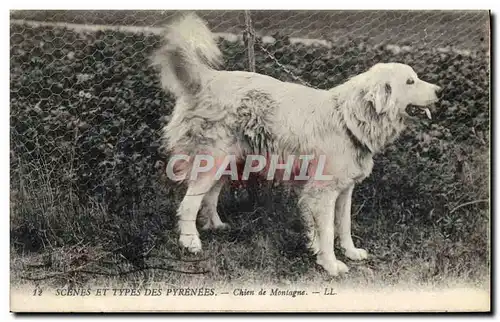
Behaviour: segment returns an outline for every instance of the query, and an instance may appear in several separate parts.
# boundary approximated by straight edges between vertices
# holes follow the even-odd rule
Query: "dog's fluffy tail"
[[[183,15],[167,26],[164,38],[165,44],[153,55],[153,64],[159,67],[161,71],[161,78],[162,86],[167,90],[171,92],[177,97],[196,94],[200,88],[203,80],[213,70],[221,65],[222,59],[222,55],[216,43],[212,34],[203,20],[193,13],[189,13]]]

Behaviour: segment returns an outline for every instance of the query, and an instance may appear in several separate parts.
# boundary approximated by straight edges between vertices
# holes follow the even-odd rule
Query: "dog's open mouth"
[[[422,114],[423,113],[430,119],[432,119],[432,116],[430,110],[428,106],[418,106],[410,104],[410,105],[407,106],[405,110],[407,114],[413,117],[417,117],[417,116]]]

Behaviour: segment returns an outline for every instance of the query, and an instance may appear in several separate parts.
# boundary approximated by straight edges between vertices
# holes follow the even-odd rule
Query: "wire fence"
[[[148,196],[157,195],[159,163],[166,161],[159,143],[160,130],[167,121],[174,102],[168,93],[162,91],[155,71],[149,65],[149,55],[159,45],[161,26],[179,13],[172,11],[11,11],[10,44],[11,156],[12,199],[20,203],[42,209],[67,200],[75,207],[96,200],[119,209],[129,209]],[[482,11],[250,11],[203,11],[198,14],[206,19],[213,30],[217,32],[228,70],[248,70],[322,89],[333,87],[377,62],[394,60],[410,64],[429,81],[445,81],[449,73],[456,73],[472,60],[479,61],[480,68],[465,79],[459,78],[460,86],[449,86],[449,96],[459,95],[463,101],[476,98],[478,88],[483,89],[487,84],[489,49],[489,13]],[[482,125],[476,128],[478,137],[485,139],[489,130]],[[436,115],[443,120],[442,125],[451,134],[444,111]],[[478,110],[471,119],[490,117],[484,110]],[[447,84],[456,84],[456,78]]]
[[[446,46],[450,45],[469,48],[475,48],[484,42],[481,38],[487,36],[489,28],[489,13],[485,11],[438,11],[400,10],[394,11],[374,10],[370,11],[320,10],[259,10],[250,12],[254,27],[258,36],[271,36],[279,32],[292,38],[303,38],[342,41],[346,39],[361,37],[373,44],[388,42],[402,45],[417,42],[426,43],[430,46]],[[180,11],[142,10],[23,10],[11,11],[11,19],[22,19],[55,23],[59,22],[80,24],[145,27],[161,27],[170,21]],[[196,13],[207,21],[214,32],[231,33],[241,35],[246,27],[244,11],[204,10]]]

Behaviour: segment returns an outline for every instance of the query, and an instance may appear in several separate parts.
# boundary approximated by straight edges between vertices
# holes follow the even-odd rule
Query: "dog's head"
[[[438,86],[421,80],[410,66],[398,63],[378,63],[372,67],[366,72],[360,75],[359,80],[363,88],[362,94],[363,99],[371,103],[377,113],[390,112],[398,112],[406,115],[406,108],[410,105],[416,106],[424,110],[430,119],[430,112],[427,106],[437,101],[441,88]]]

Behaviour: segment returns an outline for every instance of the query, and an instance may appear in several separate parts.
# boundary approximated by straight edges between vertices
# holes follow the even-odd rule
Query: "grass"
[[[318,267],[307,249],[301,218],[297,211],[295,195],[284,187],[252,186],[247,189],[228,187],[222,192],[219,213],[232,227],[229,231],[201,233],[204,251],[195,257],[178,248],[175,212],[185,188],[162,180],[155,165],[166,159],[158,145],[159,131],[168,119],[174,101],[160,89],[156,73],[147,64],[147,57],[160,40],[156,36],[109,31],[77,33],[68,29],[11,25],[11,265],[12,283],[18,285],[44,284],[55,287],[90,285],[215,285],[222,288],[228,285],[277,284],[366,285],[486,285],[489,278],[490,250],[489,175],[489,68],[487,50],[479,49],[468,56],[415,46],[412,51],[396,53],[382,46],[373,46],[356,37],[331,49],[288,43],[286,38],[279,38],[276,44],[263,45],[297,75],[319,88],[330,88],[379,61],[399,61],[411,64],[420,76],[445,88],[445,95],[433,112],[434,121],[414,120],[400,139],[376,157],[373,174],[354,190],[354,244],[366,248],[372,256],[362,263],[351,262],[336,251],[352,270],[347,276],[332,279]],[[227,69],[245,69],[245,53],[242,44],[220,41]],[[286,81],[291,78],[257,47],[256,54],[257,71]],[[40,281],[25,280],[25,276],[42,277],[56,275]],[[183,274],[172,270],[196,272],[209,271],[205,274]]]
[[[373,190],[376,173],[367,183],[356,190],[354,198],[354,227],[355,243],[367,248],[371,254],[370,259],[359,264],[338,256],[352,268],[348,276],[333,280],[325,274],[305,247],[302,222],[295,206],[294,196],[284,189],[254,190],[259,199],[255,200],[243,190],[225,189],[219,210],[223,219],[229,222],[233,228],[225,232],[201,232],[204,251],[198,256],[186,254],[177,247],[175,210],[182,193],[171,186],[158,185],[155,198],[138,204],[127,213],[114,214],[107,211],[105,206],[96,202],[83,207],[77,203],[72,205],[70,198],[59,200],[50,195],[48,187],[30,192],[12,206],[12,269],[14,283],[26,283],[20,276],[40,277],[60,272],[70,272],[42,282],[54,287],[63,285],[144,286],[157,284],[188,285],[211,285],[268,284],[289,285],[293,283],[347,285],[425,285],[440,286],[452,283],[473,285],[486,283],[488,276],[488,214],[486,205],[474,204],[458,208],[459,201],[425,212],[414,209],[423,197],[408,200],[392,188],[398,184],[393,182],[385,189]],[[455,189],[484,185],[486,168],[480,169],[487,153],[483,151],[474,165],[479,166],[463,177],[470,181],[457,182]],[[110,274],[121,274],[126,271],[154,266],[169,267],[184,271],[208,270],[207,274],[196,276],[156,269],[147,269],[121,276],[105,276],[77,273],[81,269]],[[466,198],[481,198],[477,191],[468,191]],[[192,263],[177,259],[204,259],[208,259]],[[29,247],[40,246],[34,253]],[[400,167],[401,175],[409,170]],[[406,189],[409,185],[403,184],[399,188]],[[437,169],[430,169],[433,174],[437,174]],[[456,190],[451,194],[458,195]]]

